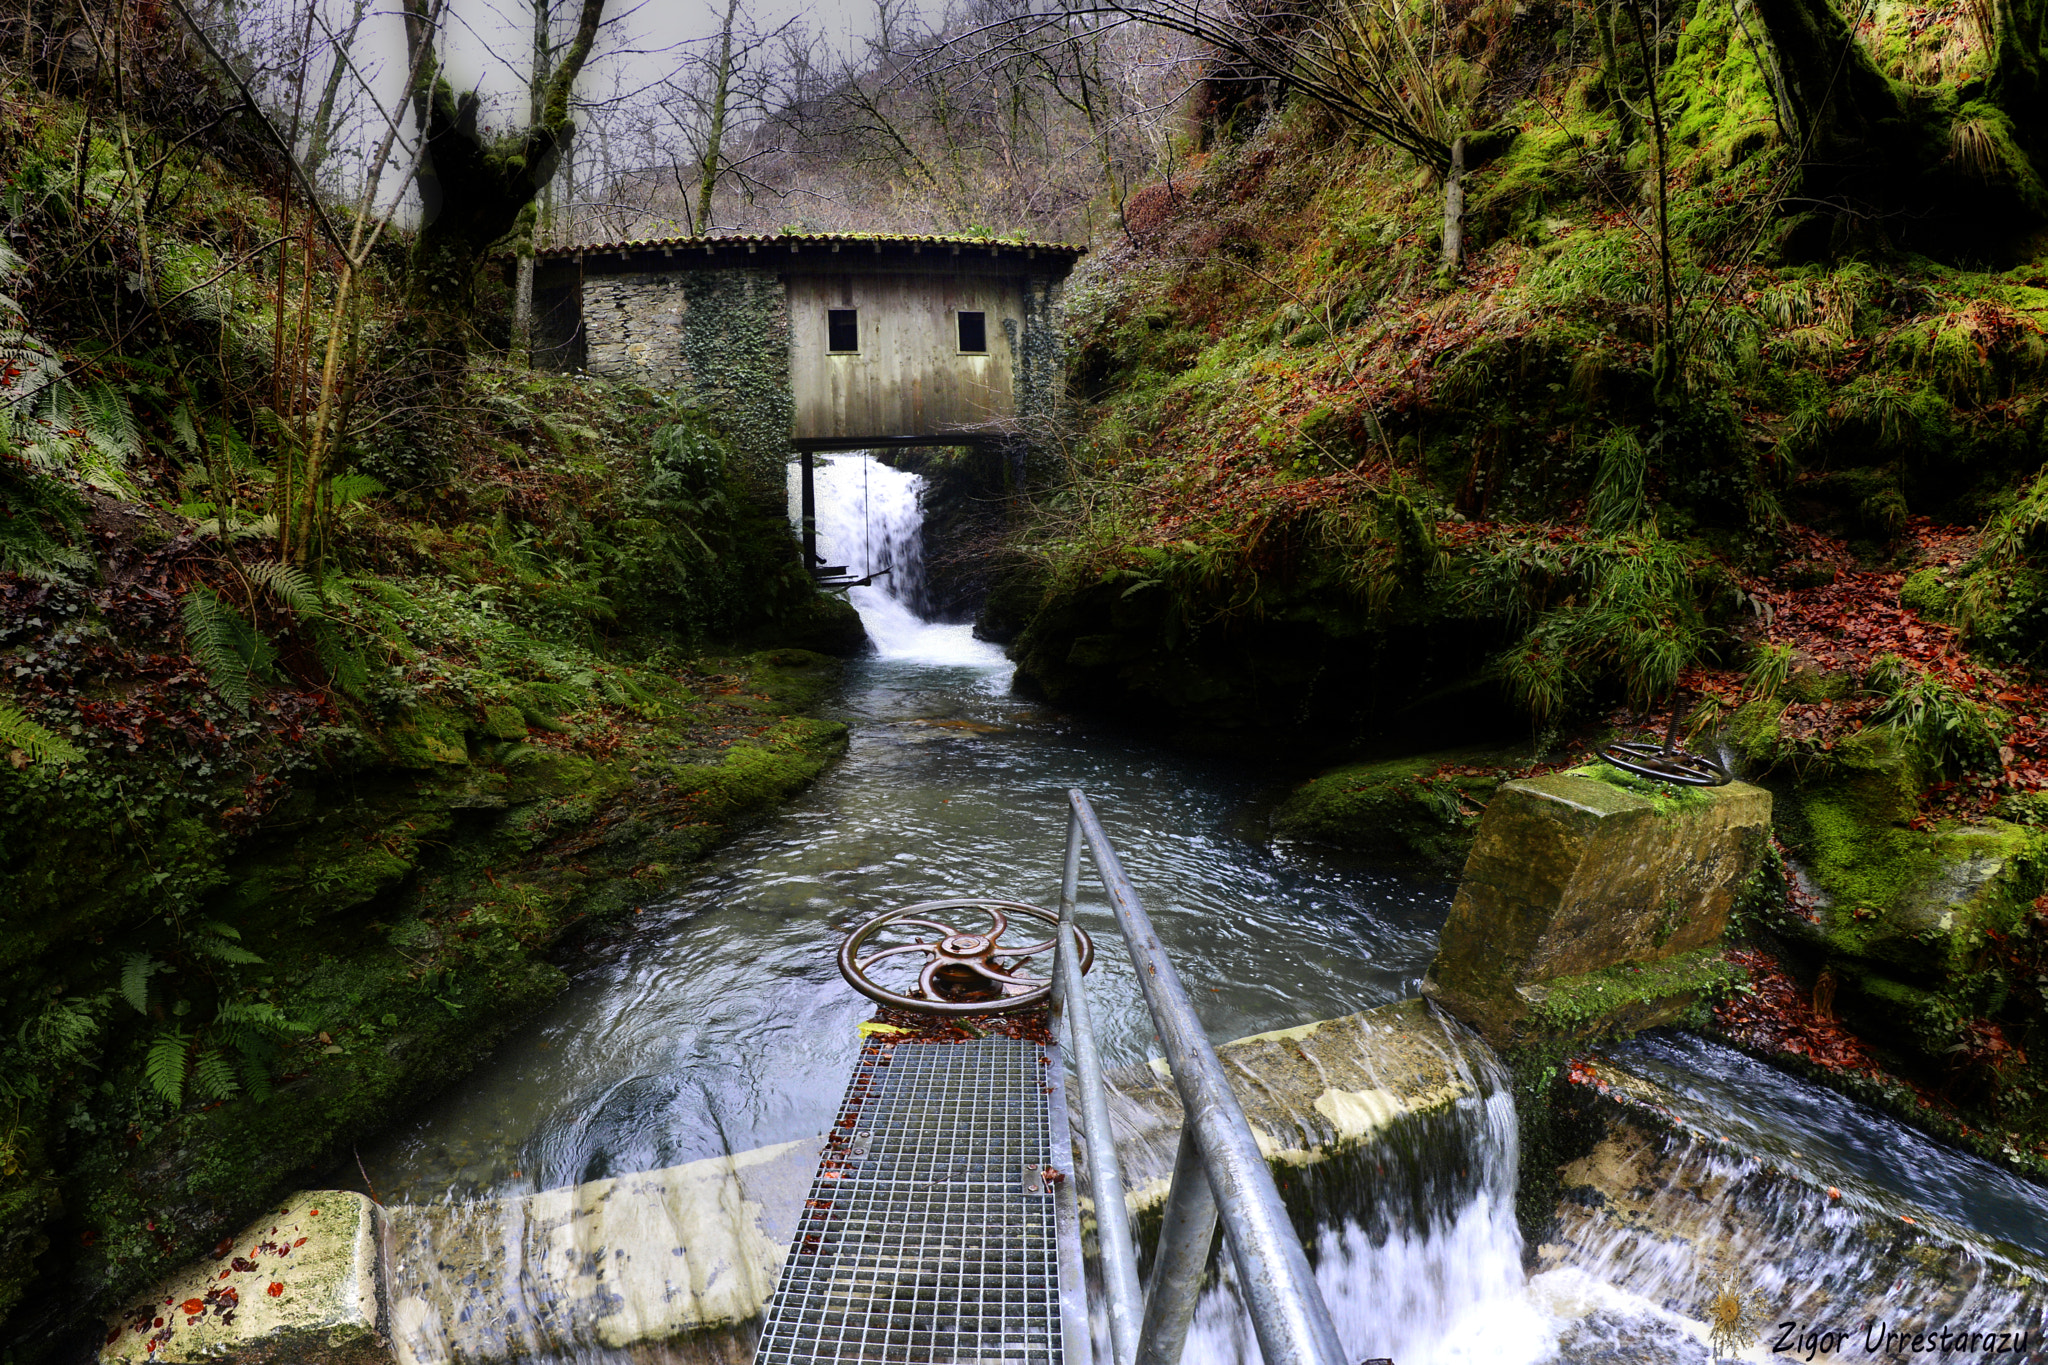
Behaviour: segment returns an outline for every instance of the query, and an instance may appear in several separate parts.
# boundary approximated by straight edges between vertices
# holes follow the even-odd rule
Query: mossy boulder
[[[519,708],[511,703],[500,703],[487,706],[483,710],[482,733],[492,739],[503,741],[517,741],[526,739],[529,734],[529,728]]]
[[[1736,898],[1761,854],[1770,820],[1771,794],[1742,782],[1716,788],[1678,788],[1643,782],[1603,765],[1504,783],[1484,814],[1423,991],[1503,1047],[1560,1030],[1543,1008],[1572,982],[1618,968],[1644,968],[1709,949],[1721,938]],[[1642,1028],[1674,1018],[1698,997],[1686,983],[1700,974],[1689,967],[1672,980],[1627,993],[1632,1006],[1624,1015],[1593,1009],[1574,1009],[1570,1032],[1591,1034],[1608,1027]],[[1603,982],[1595,978],[1581,995],[1604,996]]]
[[[1387,861],[1452,874],[1463,866],[1479,824],[1479,813],[1503,780],[1498,768],[1511,760],[1497,749],[1466,749],[1350,765],[1327,772],[1298,787],[1272,815],[1272,831],[1276,836],[1311,841],[1360,852]]]
[[[385,736],[397,765],[405,767],[429,769],[444,765],[466,765],[470,760],[466,739],[466,726],[463,720],[452,712],[437,706],[420,706],[408,710],[401,719],[386,729]]]
[[[843,594],[820,591],[805,596],[780,617],[754,630],[745,640],[752,645],[780,645],[840,658],[853,657],[869,649],[870,643],[858,612]]]

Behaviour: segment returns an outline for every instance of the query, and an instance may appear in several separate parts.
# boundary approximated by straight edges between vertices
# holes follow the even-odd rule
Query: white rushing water
[[[1385,1187],[1427,1191],[1427,1213],[1419,1220],[1381,1216],[1368,1228],[1353,1211],[1333,1209],[1314,1246],[1315,1276],[1350,1358],[1389,1358],[1403,1365],[1536,1365],[1555,1359],[1559,1324],[1528,1295],[1514,1205],[1518,1142],[1514,1105],[1504,1072],[1494,1065],[1468,1079],[1476,1092],[1428,1121],[1429,1132],[1385,1145],[1369,1154]],[[1235,1276],[1226,1253],[1221,1281],[1200,1299],[1183,1358],[1187,1365],[1251,1365],[1262,1357],[1234,1287]],[[1342,1189],[1325,1192],[1320,1202],[1344,1206],[1353,1203]],[[1466,1071],[1457,1051],[1445,1049],[1446,1059]]]
[[[863,452],[816,457],[815,487],[818,553],[831,565],[843,565],[856,577],[878,574],[873,584],[847,590],[881,658],[912,663],[1000,670],[1006,682],[1010,666],[999,647],[974,638],[970,624],[937,624],[923,620],[916,611],[924,583],[921,498],[925,481],[921,476],[893,469]]]

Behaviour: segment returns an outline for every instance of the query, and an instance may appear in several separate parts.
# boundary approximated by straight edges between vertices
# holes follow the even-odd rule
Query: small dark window
[[[859,351],[858,309],[828,309],[828,350],[832,352],[850,353]]]
[[[959,350],[964,353],[987,353],[985,313],[978,311],[960,311],[958,315]]]

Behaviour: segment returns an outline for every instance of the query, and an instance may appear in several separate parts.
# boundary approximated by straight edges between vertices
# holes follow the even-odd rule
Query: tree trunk
[[[2048,145],[2048,111],[2043,110],[2043,34],[2048,22],[2048,0],[2006,0],[1998,6],[2000,29],[1995,70],[1984,100],[1964,103],[1954,114],[1912,105],[1876,65],[1830,0],[1756,0],[1755,7],[1775,48],[1784,118],[1800,163],[1798,189],[1779,245],[1790,258],[1825,256],[1843,239],[1878,235],[1939,258],[1987,261],[2010,256],[2042,220],[2048,202],[2036,170]],[[1959,123],[1986,120],[2008,134],[2014,151],[1988,172],[1952,154],[1951,132]]]
[[[474,281],[490,249],[515,229],[521,216],[555,172],[575,131],[568,109],[570,92],[593,44],[606,0],[582,0],[576,35],[549,76],[542,93],[541,112],[524,130],[498,141],[488,140],[478,124],[481,102],[475,91],[456,94],[433,54],[422,61],[411,97],[426,147],[417,178],[422,202],[422,225],[414,246],[409,302],[428,311],[460,311],[472,304]],[[426,0],[404,0],[408,42],[414,54],[433,41],[426,22]]]
[[[1450,152],[1450,163],[1445,182],[1445,199],[1443,220],[1442,265],[1445,272],[1453,277],[1461,265],[1463,256],[1462,235],[1464,203],[1465,138],[1461,136],[1453,141]]]
[[[530,366],[532,361],[533,299],[535,268],[535,259],[530,239],[520,251],[516,259],[516,268],[512,325],[511,358],[515,365]]]
[[[722,144],[726,122],[732,73],[732,41],[739,0],[729,0],[720,35],[720,55],[716,70],[710,119],[701,170],[695,230],[699,234],[709,231],[712,223],[712,199],[721,171]]]

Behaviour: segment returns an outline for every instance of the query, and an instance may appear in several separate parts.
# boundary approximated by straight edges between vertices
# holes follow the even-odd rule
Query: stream
[[[846,758],[797,799],[705,860],[667,899],[648,904],[629,935],[599,952],[561,997],[460,1085],[361,1154],[363,1172],[386,1203],[462,1203],[527,1193],[815,1136],[829,1125],[873,1005],[841,982],[833,957],[842,934],[870,914],[918,900],[977,895],[1055,905],[1069,786],[1089,792],[1215,1042],[1354,1012],[1416,995],[1450,900],[1451,886],[1400,877],[1334,854],[1268,844],[1254,821],[1261,785],[1239,769],[1175,753],[1011,696],[1009,662],[968,628],[919,619],[918,478],[859,455],[836,455],[818,471],[820,553],[860,574],[886,570],[873,586],[850,589],[876,650],[850,663],[833,714],[851,727]],[[1334,1214],[1314,1245],[1318,1276],[1348,1348],[1404,1364],[1707,1361],[1706,1328],[1681,1310],[1668,1261],[1623,1237],[1529,1275],[1513,1215],[1517,1125],[1504,1079],[1497,1076],[1436,1135],[1456,1175],[1421,1226],[1364,1228]],[[1840,1100],[1761,1067],[1776,1091],[1694,1039],[1633,1044],[1632,1063],[1716,1113],[1731,1112],[1732,1096],[1763,1094],[1752,1128],[1827,1162],[1862,1160],[1854,1179],[1880,1192],[1938,1184],[1935,1211],[1963,1227],[1985,1205],[1984,1242],[2048,1248],[2048,1198],[1972,1158],[1868,1135]],[[1089,984],[1107,1065],[1114,1069],[1159,1055],[1119,935],[1087,872],[1079,919],[1101,948]],[[1220,1280],[1201,1302],[1186,1361],[1258,1361],[1225,1258]],[[1821,1126],[1809,1142],[1785,1123]]]

